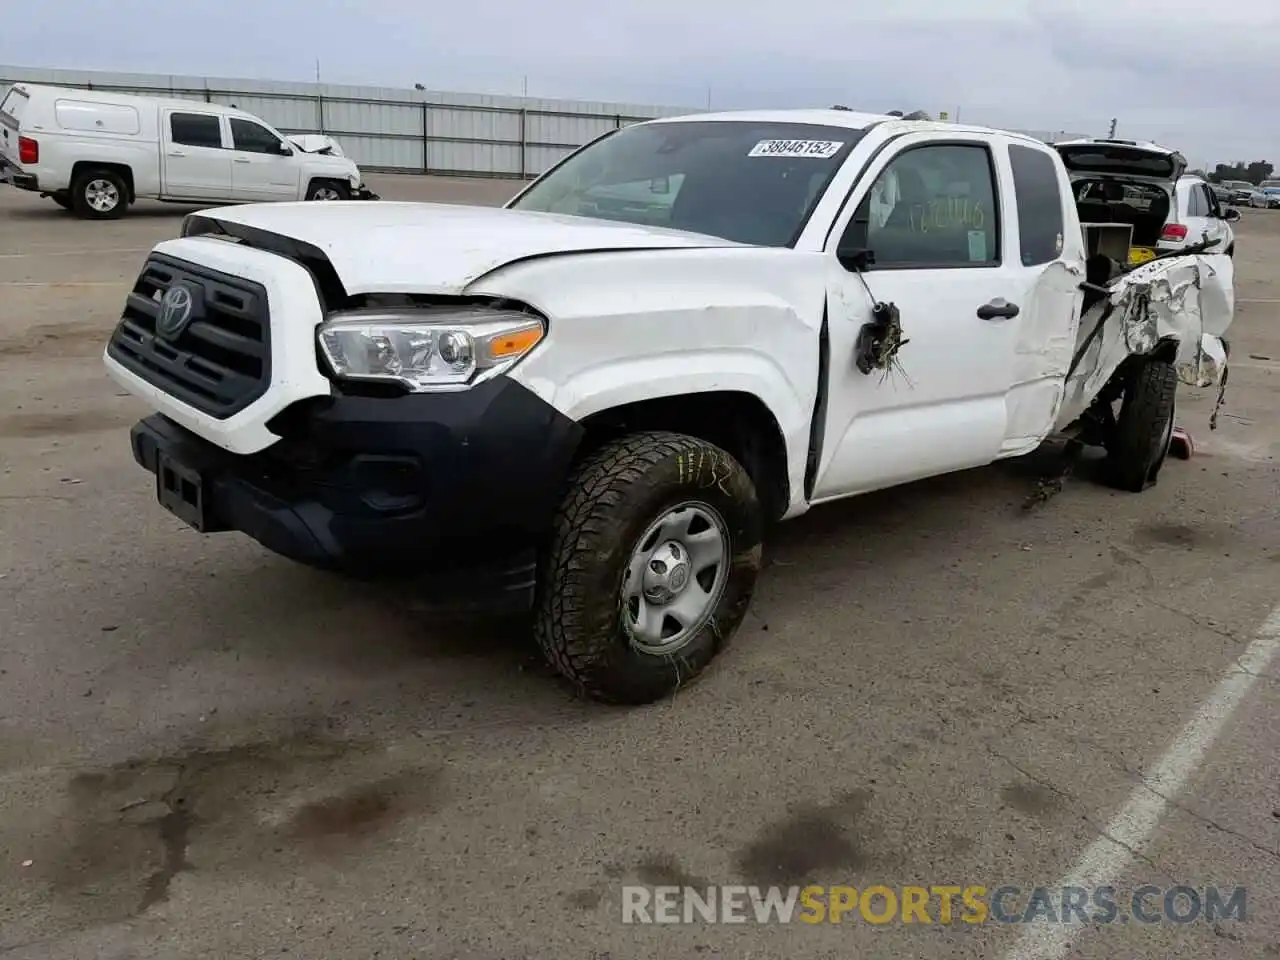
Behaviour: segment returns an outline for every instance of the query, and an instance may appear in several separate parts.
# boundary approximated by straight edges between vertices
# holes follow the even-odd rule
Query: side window
[[[1024,266],[1035,266],[1051,262],[1061,255],[1064,239],[1064,223],[1062,197],[1059,186],[1058,169],[1053,157],[1046,151],[1011,143],[1009,150],[1019,222],[1021,262]]]
[[[1217,218],[1221,218],[1222,214],[1218,199],[1210,187],[1202,184],[1197,187],[1198,191],[1202,194],[1203,202],[1207,212],[1205,215]]]
[[[173,143],[190,146],[216,148],[222,148],[221,130],[219,118],[213,115],[186,113],[172,113],[169,118],[171,139]]]
[[[263,126],[243,119],[232,117],[230,121],[231,130],[234,149],[241,151],[279,155],[282,141]]]
[[[873,268],[934,268],[999,265],[1000,261],[1000,235],[991,155],[984,146],[940,144],[909,149],[890,162],[868,192],[849,227],[850,231],[865,231],[865,245],[874,255]]]
[[[1189,193],[1187,215],[1191,217],[1203,217],[1208,216],[1208,205],[1204,195],[1203,188],[1198,184],[1192,184]]]

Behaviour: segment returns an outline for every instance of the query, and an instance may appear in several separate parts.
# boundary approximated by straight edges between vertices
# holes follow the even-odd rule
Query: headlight
[[[479,308],[394,309],[374,308],[332,314],[318,329],[319,346],[337,378],[398,383],[415,392],[464,389],[507,370],[537,345],[546,334],[542,321],[525,313]]]

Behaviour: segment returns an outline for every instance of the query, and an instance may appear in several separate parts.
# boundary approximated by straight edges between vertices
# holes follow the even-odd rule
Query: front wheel
[[[333,201],[348,200],[350,196],[350,189],[348,185],[337,181],[313,181],[308,188],[306,200],[311,201]]]
[[[1134,368],[1125,384],[1122,404],[1107,451],[1107,468],[1111,484],[1119,489],[1135,492],[1141,492],[1154,485],[1167,457],[1174,428],[1175,398],[1178,379],[1174,365],[1162,360],[1149,359]]]
[[[604,702],[641,705],[665,698],[700,675],[738,629],[749,605],[761,563],[762,511],[753,482],[740,464],[727,452],[698,438],[667,432],[643,432],[611,442],[585,460],[573,477],[540,571],[534,627],[536,638],[549,663],[586,695]]]

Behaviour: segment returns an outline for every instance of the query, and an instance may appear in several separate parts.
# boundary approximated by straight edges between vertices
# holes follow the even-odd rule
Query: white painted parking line
[[[0,259],[11,259],[80,256],[99,256],[115,254],[130,254],[148,252],[153,248],[113,248],[69,250],[11,253],[0,253]]]
[[[1104,835],[1093,842],[1060,885],[1087,888],[1115,885],[1154,834],[1170,804],[1195,774],[1206,752],[1220,736],[1232,714],[1267,670],[1280,647],[1280,605],[1273,609],[1244,653],[1237,658],[1209,697],[1183,729],[1153,771],[1147,775],[1105,829]],[[1062,960],[1083,927],[1061,923],[1029,926],[1006,960]]]
[[[1237,298],[1235,302],[1237,303],[1254,304],[1271,304],[1280,303],[1280,298]]]

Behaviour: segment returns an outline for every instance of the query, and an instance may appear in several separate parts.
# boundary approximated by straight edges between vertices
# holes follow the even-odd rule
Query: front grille
[[[218,419],[227,419],[264,395],[270,380],[270,320],[266,290],[261,284],[161,254],[150,255],[128,296],[122,317],[108,344],[108,355],[140,377],[187,404]],[[156,324],[162,295],[178,281],[195,292],[196,308],[188,325],[172,340],[157,336]]]

